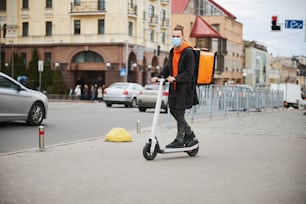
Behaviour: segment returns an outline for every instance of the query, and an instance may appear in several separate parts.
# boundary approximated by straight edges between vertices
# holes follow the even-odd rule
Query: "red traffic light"
[[[277,21],[277,16],[272,16],[272,21],[278,22]]]
[[[272,16],[272,23],[271,28],[273,31],[276,30],[280,30],[281,28],[281,26],[278,26],[277,23],[277,16]]]

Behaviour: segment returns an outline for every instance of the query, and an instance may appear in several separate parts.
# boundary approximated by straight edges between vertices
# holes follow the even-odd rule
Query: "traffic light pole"
[[[304,36],[304,40],[306,43],[306,28],[304,28],[305,33],[303,34],[305,34]],[[306,27],[306,20],[305,18],[304,24]]]

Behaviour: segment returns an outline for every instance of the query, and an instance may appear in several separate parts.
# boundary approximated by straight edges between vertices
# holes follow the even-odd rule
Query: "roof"
[[[193,27],[190,34],[190,37],[200,37],[217,38],[222,38],[222,36],[213,28],[201,17],[199,16],[197,16],[194,23]]]
[[[171,7],[172,11],[172,14],[180,14],[184,13],[185,10],[188,6],[190,2],[190,0],[174,0],[176,1],[172,1]],[[228,17],[234,19],[236,19],[236,17],[228,11],[218,4],[213,0],[208,0],[209,4],[210,3],[222,12]]]
[[[208,1],[219,9],[227,16],[231,18],[236,19],[236,16],[235,16],[228,11],[218,4],[213,0],[208,0]]]
[[[171,4],[172,8],[171,8],[172,10],[172,14],[180,14],[184,12],[184,11],[187,7],[190,1],[191,0],[174,0],[176,1],[172,1],[172,6]]]

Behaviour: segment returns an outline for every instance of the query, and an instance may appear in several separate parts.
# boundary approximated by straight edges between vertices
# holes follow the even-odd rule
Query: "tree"
[[[47,91],[49,92],[47,93],[58,94],[67,94],[67,86],[65,82],[62,74],[60,70],[54,70],[53,73],[52,81],[52,85],[48,87]]]
[[[41,87],[42,85],[42,90],[47,90],[49,86],[52,86],[53,76],[53,71],[51,69],[51,65],[47,63],[45,63],[44,66],[44,70],[43,70],[41,78],[42,78]]]
[[[14,59],[14,64],[11,57],[11,60],[9,66],[1,66],[1,71],[6,74],[11,76],[12,74],[12,65],[14,65],[14,77],[16,80],[18,76],[22,75],[26,75],[26,66],[23,62],[22,58],[19,56],[14,52],[13,51]]]
[[[60,70],[52,70],[51,68],[51,64],[47,63],[45,63],[43,72],[41,74],[41,90],[47,90],[48,94],[66,94],[67,92],[67,87],[62,74]],[[38,64],[39,58],[37,49],[34,49],[32,54],[32,58],[30,62],[29,63],[29,67],[27,71],[28,80],[27,81],[27,87],[31,88],[32,89],[37,89],[39,86],[39,77]]]
[[[16,79],[19,76],[24,76],[24,75],[26,76],[27,75],[26,64],[25,65],[21,57],[14,53],[14,75]]]
[[[27,86],[30,88],[35,89],[39,87],[39,78],[38,65],[38,61],[39,59],[37,49],[34,49],[33,52],[31,61],[29,63],[28,75]]]

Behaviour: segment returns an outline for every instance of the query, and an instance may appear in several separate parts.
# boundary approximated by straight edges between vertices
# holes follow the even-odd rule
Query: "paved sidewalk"
[[[141,135],[130,132],[134,141],[123,143],[104,142],[104,135],[97,139],[73,144],[47,148],[45,152],[32,151],[16,154],[0,156],[0,203],[42,204],[93,203],[111,204],[130,203],[136,204],[141,203],[175,204],[186,203],[225,204],[229,203],[242,204],[306,204],[306,116],[302,110],[280,110],[282,111],[242,114],[238,116],[219,117],[208,119],[196,120],[191,124],[200,142],[200,149],[197,157],[189,157],[186,153],[166,154],[160,154],[152,161],[146,161],[142,155],[142,149],[149,134],[150,129],[143,129]],[[165,144],[173,140],[175,133],[175,127],[166,126],[160,126],[161,139],[160,143]]]

